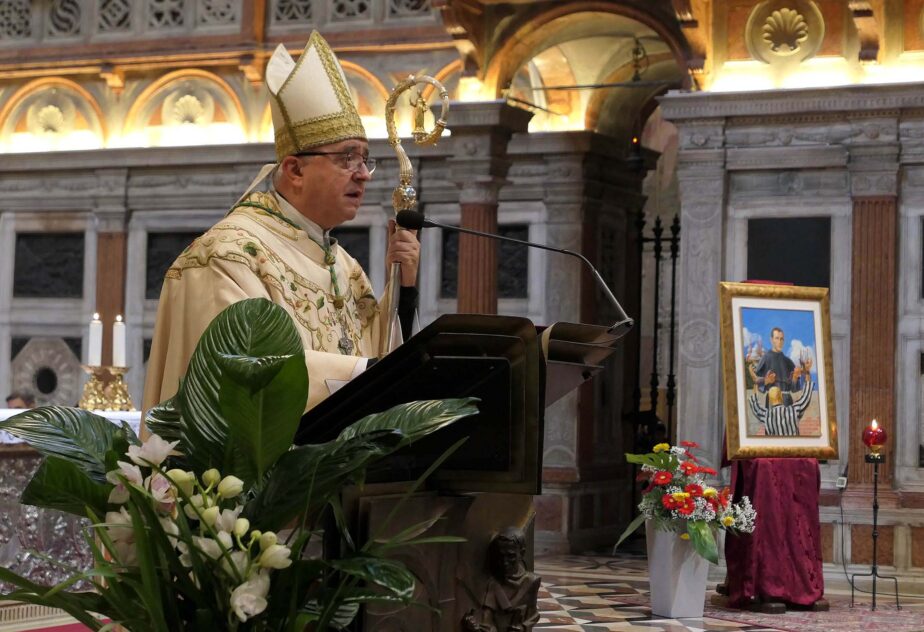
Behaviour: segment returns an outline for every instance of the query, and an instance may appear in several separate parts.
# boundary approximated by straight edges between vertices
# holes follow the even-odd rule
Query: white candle
[[[89,329],[88,348],[88,364],[91,366],[101,366],[103,326],[98,313],[94,313]]]
[[[125,348],[126,346],[126,328],[121,315],[118,315],[113,325],[113,330],[112,363],[114,367],[126,367],[126,362]]]

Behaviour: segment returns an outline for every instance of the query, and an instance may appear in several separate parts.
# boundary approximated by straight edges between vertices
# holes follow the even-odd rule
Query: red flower
[[[666,485],[670,483],[673,479],[673,475],[669,472],[665,471],[659,471],[654,474],[653,481],[656,485]]]
[[[689,448],[698,448],[700,447],[698,443],[689,441],[681,441],[680,444],[682,447]]]
[[[726,487],[721,491],[719,498],[719,502],[722,508],[728,507],[727,506],[731,495],[730,488]]]
[[[711,468],[702,466],[698,466],[696,472],[715,476],[717,474],[716,470],[715,470]]]
[[[684,453],[687,458],[696,463],[698,463],[698,461],[697,457],[688,450],[687,449]]]
[[[671,510],[675,508],[679,504],[674,499],[671,494],[664,494],[662,497],[662,504],[666,509]]]
[[[699,467],[695,464],[689,461],[683,461],[679,466],[684,475],[690,476],[698,472]]]
[[[684,491],[688,493],[693,497],[701,497],[703,494],[703,488],[699,484],[692,483],[685,486]]]
[[[683,501],[682,506],[677,508],[678,513],[687,516],[692,514],[695,509],[695,503],[692,497],[688,497]]]

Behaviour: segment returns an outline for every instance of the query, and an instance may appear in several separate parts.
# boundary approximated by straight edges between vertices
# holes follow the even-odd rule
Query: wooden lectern
[[[306,414],[295,437],[297,445],[332,440],[345,426],[367,415],[415,400],[478,397],[479,414],[462,420],[393,456],[386,466],[370,473],[367,485],[343,492],[344,510],[355,538],[361,542],[375,532],[386,536],[428,519],[440,518],[429,531],[429,535],[455,535],[467,538],[464,544],[427,545],[395,554],[418,576],[415,599],[442,612],[416,607],[391,611],[386,606],[367,609],[360,630],[404,629],[425,632],[457,632],[466,613],[478,607],[489,578],[485,560],[492,536],[509,526],[521,528],[529,540],[527,567],[532,568],[532,495],[541,493],[544,409],[595,375],[628,328],[561,323],[539,330],[525,317],[459,314],[442,316]],[[431,478],[427,490],[414,494],[381,534],[378,528],[409,484],[461,437],[469,438]]]

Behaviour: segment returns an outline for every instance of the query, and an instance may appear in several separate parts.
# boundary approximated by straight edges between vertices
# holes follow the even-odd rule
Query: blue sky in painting
[[[813,362],[812,373],[814,379],[817,375],[818,363],[816,357],[816,347],[813,311],[807,310],[774,309],[741,307],[741,316],[743,352],[746,357],[753,345],[760,343],[764,351],[771,350],[771,328],[776,327],[783,329],[785,337],[783,352],[798,365],[801,348],[805,348]]]

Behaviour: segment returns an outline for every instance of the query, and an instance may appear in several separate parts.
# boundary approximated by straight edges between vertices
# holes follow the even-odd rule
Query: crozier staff
[[[375,298],[369,279],[358,263],[330,235],[330,230],[354,218],[362,203],[365,187],[375,168],[363,127],[338,60],[320,34],[313,32],[297,64],[280,44],[267,65],[266,78],[274,127],[277,158],[269,191],[253,191],[260,177],[226,217],[197,239],[175,261],[165,275],[142,402],[145,410],[174,395],[198,340],[211,320],[228,305],[243,299],[265,297],[288,311],[304,343],[309,379],[308,409],[328,397],[335,381],[349,380],[366,368],[368,358],[380,357],[384,347],[387,306]],[[396,230],[391,219],[385,268],[396,262],[401,264],[399,311],[403,328],[409,327],[417,303],[416,281],[419,253],[416,231]]]

